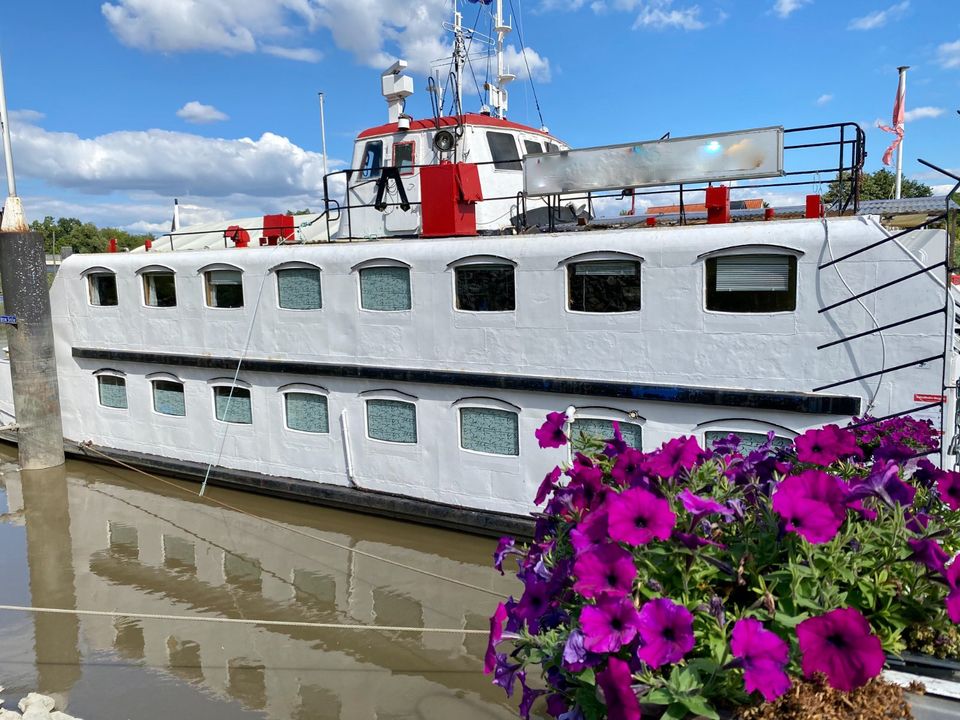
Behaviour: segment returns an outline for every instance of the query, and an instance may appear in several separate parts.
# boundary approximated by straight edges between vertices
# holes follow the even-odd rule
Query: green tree
[[[289,216],[295,216],[313,214],[311,213],[315,212],[308,208],[300,210],[288,210],[284,213]]]
[[[895,180],[895,174],[885,169],[881,169],[873,173],[865,173],[861,174],[860,193],[860,201],[890,199],[894,198]],[[842,199],[846,201],[852,189],[850,173],[845,172],[842,176],[842,185],[839,179],[831,182],[827,191],[824,195],[824,201],[827,205],[831,205]],[[905,198],[933,196],[932,189],[926,184],[903,177],[901,187],[901,195]]]
[[[31,222],[31,229],[42,234],[44,238],[45,252],[50,253],[58,253],[62,247],[69,246],[79,253],[104,252],[108,249],[110,239],[115,237],[119,250],[130,249],[140,246],[148,239],[154,239],[150,234],[132,234],[118,228],[99,228],[91,223],[85,223],[76,218],[61,218],[55,219],[51,216],[46,216],[43,220]]]

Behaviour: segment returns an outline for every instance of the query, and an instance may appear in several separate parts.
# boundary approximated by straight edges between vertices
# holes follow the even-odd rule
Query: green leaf
[[[642,701],[649,704],[658,705],[670,705],[674,700],[674,696],[670,691],[664,688],[658,688],[648,692],[647,694],[642,697]]]
[[[586,720],[602,720],[606,715],[606,707],[597,697],[596,690],[592,687],[586,686],[579,688],[575,695],[575,701],[582,711]]]
[[[680,702],[691,712],[695,714],[700,715],[711,720],[719,720],[719,715],[702,696],[697,695],[681,699]]]
[[[595,670],[592,668],[587,668],[581,672],[576,676],[580,681],[590,686],[594,686],[596,682],[595,674]]]
[[[681,703],[675,703],[667,707],[662,717],[662,720],[682,720],[688,715],[688,709]]]

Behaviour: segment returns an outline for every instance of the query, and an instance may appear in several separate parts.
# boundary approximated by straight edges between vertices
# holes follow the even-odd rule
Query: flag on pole
[[[885,165],[891,165],[891,161],[893,153],[902,141],[904,134],[904,117],[905,97],[904,76],[901,72],[895,103],[893,108],[892,121],[892,127],[878,123],[878,127],[882,130],[897,135],[884,154],[882,160]]]

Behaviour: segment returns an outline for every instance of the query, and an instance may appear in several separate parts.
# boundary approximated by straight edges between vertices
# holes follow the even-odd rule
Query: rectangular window
[[[395,143],[393,147],[393,165],[399,169],[401,175],[410,175],[414,173],[415,159],[415,142],[412,141],[408,142]]]
[[[467,450],[498,455],[517,456],[519,451],[518,415],[514,412],[487,408],[461,408],[460,415],[461,447]]]
[[[365,310],[388,311],[399,311],[411,309],[411,294],[409,269],[404,267],[373,267],[360,270],[361,306]]]
[[[637,261],[589,261],[569,264],[568,268],[569,290],[569,310],[584,312],[609,313],[639,311],[641,304],[641,294],[640,281],[641,263]]]
[[[89,299],[91,304],[97,306],[118,306],[118,297],[116,277],[113,273],[93,273],[88,276]]]
[[[559,147],[555,143],[547,142],[546,144],[547,152],[557,152],[559,151]]]
[[[740,438],[741,442],[738,451],[745,455],[755,450],[767,442],[767,435],[763,433],[757,433],[733,431],[708,431],[704,433],[705,446],[710,449],[716,441],[726,439],[730,434],[734,434]],[[780,448],[792,445],[792,440],[783,437],[775,436],[773,442],[773,448]]]
[[[128,406],[127,401],[125,379],[118,377],[105,375],[97,377],[98,383],[99,401],[102,406],[121,409],[127,409]]]
[[[289,429],[313,433],[329,433],[328,402],[326,397],[315,393],[300,393],[290,392],[285,394],[285,404],[286,424]]]
[[[367,431],[370,438],[389,442],[413,444],[417,442],[416,408],[413,403],[391,400],[368,400],[366,404],[367,414]]]
[[[708,310],[726,312],[759,313],[792,311],[796,309],[797,257],[790,255],[733,255],[706,259],[707,285],[706,306]]]
[[[285,309],[295,309],[299,310],[318,309],[322,307],[320,270],[313,268],[291,268],[278,270],[277,275],[279,306]]]
[[[488,131],[486,134],[487,140],[494,166],[497,170],[523,170],[515,138],[512,134],[500,132]]]
[[[205,273],[206,299],[208,307],[223,308],[238,308],[243,307],[243,297],[242,272],[234,270],[213,270]]]
[[[172,381],[154,380],[153,385],[153,401],[154,409],[157,413],[175,416],[185,416],[185,408],[184,387],[182,383]]]
[[[173,307],[177,305],[175,275],[167,272],[149,272],[143,274],[145,305],[153,307]]]
[[[571,424],[571,437],[573,449],[581,452],[587,444],[586,439],[596,439],[605,440],[614,438],[613,421],[604,419],[584,418],[578,418]],[[633,423],[618,421],[622,437],[628,445],[638,450],[642,449],[642,426]]]
[[[363,152],[361,164],[360,178],[363,180],[378,178],[381,174],[383,150],[383,144],[380,140],[367,142]]]
[[[514,268],[509,265],[479,265],[466,265],[455,269],[456,295],[456,307],[461,310],[485,312],[515,311],[515,291]]]
[[[220,421],[239,424],[252,424],[252,406],[250,390],[242,387],[214,387],[214,393],[216,413],[216,418]]]
[[[523,140],[525,150],[527,155],[538,154],[542,154],[544,151],[542,145],[538,142],[528,139]]]

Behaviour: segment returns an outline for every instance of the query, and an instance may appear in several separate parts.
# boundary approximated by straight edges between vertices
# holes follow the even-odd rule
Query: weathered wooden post
[[[19,462],[23,470],[35,470],[55,467],[64,464],[63,438],[56,363],[43,240],[39,233],[30,232],[15,185],[9,123],[3,79],[2,64],[0,62],[0,127],[2,131],[8,190],[8,196],[0,224],[0,275],[4,296],[4,314],[0,319],[8,327],[7,334],[16,420],[18,427]]]

